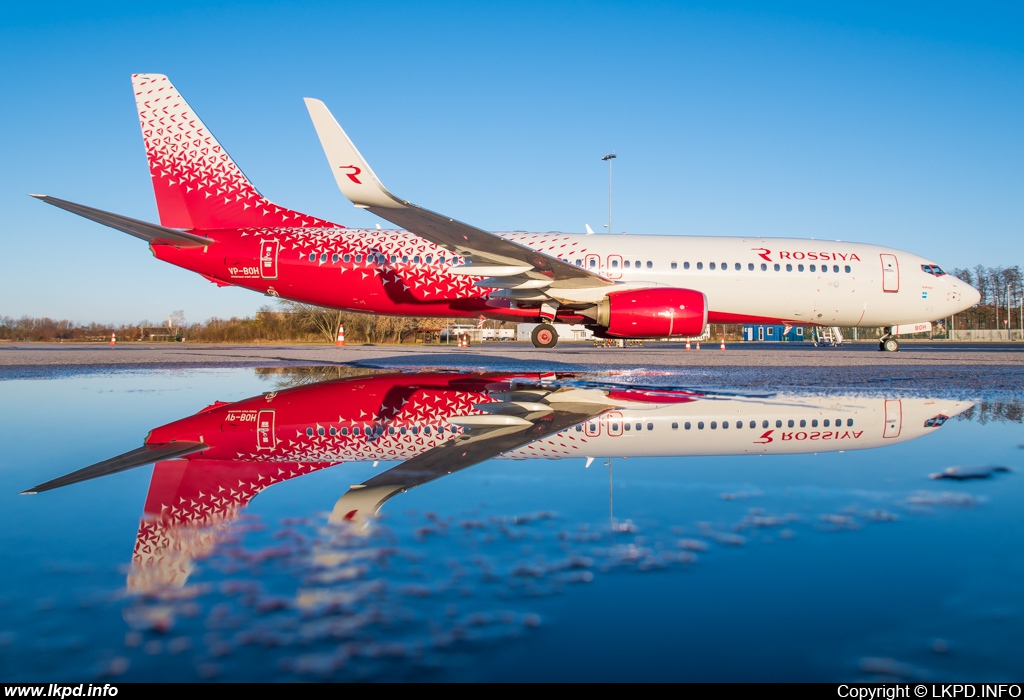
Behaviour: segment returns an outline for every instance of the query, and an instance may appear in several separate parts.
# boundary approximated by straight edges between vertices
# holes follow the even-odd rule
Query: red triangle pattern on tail
[[[259,193],[227,154],[166,76],[157,74],[134,74],[132,81],[161,223],[165,227],[199,230],[235,228],[306,227],[335,226],[329,222],[275,205]]]

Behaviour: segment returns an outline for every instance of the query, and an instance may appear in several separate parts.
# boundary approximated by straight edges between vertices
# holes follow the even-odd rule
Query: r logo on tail
[[[345,166],[339,166],[339,169],[345,170],[350,169],[354,172],[348,172],[344,174],[354,183],[357,184],[363,184],[357,177],[362,171],[360,167],[353,165],[349,165]]]

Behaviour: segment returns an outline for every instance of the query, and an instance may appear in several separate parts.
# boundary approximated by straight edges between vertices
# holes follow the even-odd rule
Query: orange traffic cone
[[[336,347],[340,347],[345,346],[344,328],[343,324],[339,324],[339,328],[336,343],[335,342]]]
[[[116,338],[116,335],[113,331],[112,333],[110,343],[111,347],[112,346],[117,344]]]
[[[691,344],[689,340],[687,340],[686,343],[685,348],[687,351],[691,350]]]
[[[720,350],[724,351],[726,348],[725,343],[723,338],[721,341],[720,348]]]
[[[698,340],[696,343],[696,350],[700,351],[700,343]]]

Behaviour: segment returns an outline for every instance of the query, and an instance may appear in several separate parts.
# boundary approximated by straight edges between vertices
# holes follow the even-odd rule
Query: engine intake
[[[639,290],[626,290],[609,294],[593,309],[581,313],[595,319],[602,337],[625,338],[656,338],[676,336],[697,336],[703,333],[708,317],[706,294],[693,290],[674,288],[651,288]]]

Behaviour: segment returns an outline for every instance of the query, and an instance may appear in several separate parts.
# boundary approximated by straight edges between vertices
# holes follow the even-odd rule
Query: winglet
[[[399,200],[385,188],[344,131],[322,101],[311,98],[305,98],[306,105],[338,186],[344,195],[358,208],[380,207],[387,208],[402,208],[408,204]]]

